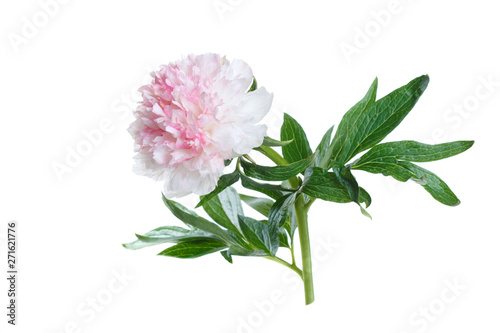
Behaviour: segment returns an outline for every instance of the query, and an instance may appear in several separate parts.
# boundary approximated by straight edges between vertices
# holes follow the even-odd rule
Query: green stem
[[[306,205],[304,201],[303,195],[299,195],[295,203],[295,209],[297,221],[299,235],[301,248],[303,277],[305,296],[306,305],[311,304],[314,300],[314,293],[312,273],[312,265],[310,243],[308,226],[307,213],[307,209]]]
[[[292,261],[292,265],[296,265],[296,262],[294,248],[294,242],[292,237],[291,241],[291,245],[290,248]]]
[[[280,258],[276,257],[268,256],[263,257],[281,264],[286,267],[291,269],[294,271],[302,278],[303,274],[303,273],[294,263],[293,265]]]
[[[312,197],[306,205],[305,203],[303,195],[299,195],[295,203],[295,210],[300,241],[302,260],[302,271],[296,266],[293,248],[291,248],[293,265],[277,257],[265,257],[271,260],[275,261],[297,272],[302,278],[304,285],[306,305],[310,304],[314,302],[314,294],[312,272],[312,267],[310,243],[308,225],[307,212],[314,201]],[[278,153],[270,147],[264,146],[263,145],[255,149],[262,153],[278,165],[288,165],[287,161]],[[292,188],[298,188],[300,183],[298,177],[293,177],[288,180]]]
[[[309,211],[309,209],[316,199],[317,198],[314,198],[310,197],[309,200],[305,206],[306,211]]]
[[[262,153],[278,165],[285,165],[289,164],[287,162],[280,154],[270,147],[262,145],[256,149]]]

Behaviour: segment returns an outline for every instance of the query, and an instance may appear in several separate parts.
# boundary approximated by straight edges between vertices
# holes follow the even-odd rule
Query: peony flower
[[[252,70],[246,63],[240,60],[229,61],[217,54],[204,54],[202,55],[190,55],[185,58],[161,67],[158,71],[151,73],[153,79],[151,83],[140,88],[143,99],[134,113],[136,120],[130,125],[129,130],[135,141],[136,152],[134,170],[138,174],[165,181],[164,193],[167,198],[180,197],[192,193],[203,195],[213,191],[224,168],[224,160],[247,154],[253,148],[261,145],[267,130],[266,126],[258,123],[268,112],[274,96],[261,87],[252,92],[248,92],[253,80]]]

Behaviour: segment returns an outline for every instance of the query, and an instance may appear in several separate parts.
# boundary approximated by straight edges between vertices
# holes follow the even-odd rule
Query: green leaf
[[[225,250],[220,252],[224,259],[225,259],[230,263],[232,264],[233,262],[232,257],[229,251],[230,250]]]
[[[200,201],[196,206],[195,208],[202,206],[225,189],[233,184],[239,180],[240,174],[237,168],[235,171],[229,174],[222,175],[219,179],[218,182],[217,186],[213,191],[208,194],[204,196],[202,196]]]
[[[273,139],[269,137],[265,136],[264,139],[263,143],[262,145],[270,147],[285,146],[291,143],[294,140],[281,141]]]
[[[262,221],[258,221],[249,217],[239,216],[240,220],[240,225],[242,229],[244,235],[249,244],[255,247],[255,249],[264,251],[271,255],[275,254],[279,246],[279,237],[277,228],[273,234],[270,234],[270,229],[268,224]]]
[[[402,141],[385,143],[375,146],[352,165],[351,168],[362,170],[373,173],[380,173],[386,176],[390,176],[399,181],[404,182],[411,179],[422,185],[436,200],[446,205],[453,206],[458,205],[460,201],[447,185],[446,183],[433,173],[410,162],[424,162],[433,161],[453,156],[465,151],[473,145],[473,141],[458,141],[434,145],[430,145],[412,141]]]
[[[410,162],[403,161],[399,164],[411,171],[415,176],[411,178],[419,184],[435,199],[443,204],[450,206],[456,206],[460,204],[460,201],[457,197],[443,180],[433,173],[425,169]]]
[[[312,155],[305,159],[287,165],[270,167],[265,166],[255,165],[243,159],[240,159],[240,163],[244,170],[245,174],[249,177],[255,178],[260,180],[269,181],[283,181],[296,176],[298,174],[303,171],[308,167],[311,162],[314,155]]]
[[[243,211],[237,191],[233,187],[228,187],[203,205],[203,208],[207,213],[216,223],[237,234],[241,234],[239,226],[238,215],[243,215]]]
[[[145,235],[136,234],[137,240],[122,245],[128,249],[135,250],[150,246],[165,243],[176,243],[191,240],[197,240],[209,238],[215,239],[215,236],[198,229],[193,229],[189,230],[176,226],[161,226],[163,227],[156,228],[144,234]]]
[[[376,77],[369,89],[363,98],[345,113],[338,127],[333,139],[332,148],[332,154],[331,158],[338,161],[339,163],[344,164],[348,160],[344,161],[347,157],[340,158],[340,156],[347,149],[344,146],[350,147],[355,138],[352,138],[356,124],[363,113],[374,104],[376,97],[378,85],[378,80]]]
[[[331,126],[324,135],[320,143],[315,151],[316,153],[313,163],[313,166],[321,167],[328,170],[331,166],[331,156],[333,148],[332,139],[332,135],[334,127],[335,126]]]
[[[263,184],[255,181],[241,174],[241,183],[243,187],[256,191],[260,192],[274,199],[277,199],[283,195],[283,190],[287,190],[282,187],[277,185],[267,184]]]
[[[429,81],[429,77],[425,75],[413,80],[406,85],[392,92],[386,96],[373,103],[376,92],[377,81],[375,80],[365,98],[348,111],[342,119],[334,138],[333,160],[338,162],[344,164],[357,154],[376,145],[398,126],[401,122],[411,110],[425,90]]]
[[[374,147],[362,156],[359,160],[355,162],[356,167],[358,168],[364,164],[371,163],[376,163],[385,159],[392,157],[398,160],[414,162],[425,162],[434,161],[450,157],[456,155],[465,151],[473,145],[474,141],[458,141],[440,144],[432,145],[421,143],[414,141],[400,141],[396,142],[389,142],[380,144]]]
[[[287,221],[287,218],[291,216],[291,211],[295,201],[297,193],[296,192],[290,193],[283,196],[276,201],[271,208],[269,213],[268,224],[269,234],[271,235],[272,239],[276,240],[274,235],[279,234],[279,230],[281,230],[285,225]],[[272,243],[276,247],[272,249],[277,250],[277,246],[280,244]],[[291,240],[294,233],[291,233]]]
[[[355,178],[351,173],[350,168],[336,162],[333,162],[332,171],[336,175],[337,179],[347,192],[350,198],[353,202],[357,203],[359,207],[362,214],[367,217],[371,218],[371,216],[365,209],[361,204],[359,199],[360,193],[360,188]],[[363,198],[364,201],[369,200],[371,201],[371,199],[365,190],[362,195],[368,195],[368,198]]]
[[[328,172],[320,167],[313,167],[306,170],[303,184],[301,190],[302,192],[311,197],[318,198],[324,200],[342,203],[346,203],[352,201],[347,190],[339,181],[337,177],[333,172]]]
[[[367,191],[361,187],[360,186],[359,197],[359,203],[365,203],[366,208],[368,208],[371,204],[371,197]]]
[[[362,206],[362,203],[365,203],[367,209],[371,202],[371,198],[367,192],[362,188],[360,186],[360,193],[359,202],[357,202],[358,205],[362,214],[367,217],[371,219],[372,219],[371,215],[366,211],[365,207]]]
[[[252,85],[250,87],[248,91],[249,92],[255,91],[256,90],[258,86],[257,81],[255,77],[253,77]]]
[[[308,168],[306,171],[303,185],[301,191],[311,197],[334,202],[341,203],[355,202],[359,207],[363,215],[371,218],[367,211],[362,207],[361,203],[365,201],[368,207],[371,202],[371,198],[365,190],[359,187],[357,182],[350,170],[346,167],[337,163],[333,163],[333,172],[328,172],[320,167]]]
[[[268,222],[270,226],[277,226],[281,227],[286,223],[286,219],[289,215],[290,208],[292,207],[295,202],[297,193],[295,191],[294,193],[290,193],[283,196],[276,201],[271,208],[269,214]]]
[[[204,218],[199,216],[194,212],[188,209],[182,205],[174,201],[167,199],[163,194],[162,197],[165,204],[174,215],[179,219],[186,224],[209,233],[215,236],[221,240],[226,242],[230,244],[239,244],[237,240],[236,240],[223,229],[217,225],[209,221]]]
[[[289,144],[282,147],[283,156],[288,163],[291,163],[306,159],[313,154],[311,149],[306,135],[304,131],[298,122],[289,115],[285,113],[284,116],[284,120],[283,124],[281,128],[281,141],[285,141],[294,140]]]
[[[290,245],[288,241],[288,237],[287,232],[285,229],[286,228],[280,228],[279,231],[279,246],[282,247],[290,248]]]
[[[230,255],[245,256],[269,256],[269,254],[267,251],[254,249],[248,249],[235,246],[230,246],[228,251]]]
[[[219,251],[228,247],[228,245],[222,242],[215,240],[192,240],[194,241],[183,242],[166,249],[157,255],[176,257],[177,258],[195,258],[199,257],[215,252]]]
[[[337,179],[342,186],[346,189],[351,200],[357,203],[359,202],[359,186],[356,180],[352,174],[349,168],[341,164],[334,162],[332,168],[333,173],[336,175]]]
[[[358,165],[351,165],[352,170],[361,170],[369,172],[375,174],[379,173],[385,176],[390,176],[399,181],[404,182],[411,178],[415,178],[415,174],[402,165],[401,164],[402,161],[398,161],[397,157],[389,157],[380,159],[375,162],[365,163]]]
[[[269,212],[271,208],[274,203],[273,200],[272,200],[265,198],[260,198],[246,195],[240,194],[240,199],[255,210],[263,215],[267,218],[269,216]]]
[[[286,231],[287,231],[291,241],[293,242],[293,240],[294,234],[297,228],[297,222],[296,218],[295,211],[296,210],[292,209],[289,215],[286,220],[284,227]]]
[[[390,176],[399,181],[404,182],[410,179],[423,186],[425,190],[431,194],[436,200],[446,205],[453,206],[460,204],[460,201],[444,181],[439,178],[438,176],[427,170],[407,161],[401,161],[391,155],[390,157],[379,159],[375,162],[365,163],[355,167],[357,169],[373,173],[380,173],[386,176]]]

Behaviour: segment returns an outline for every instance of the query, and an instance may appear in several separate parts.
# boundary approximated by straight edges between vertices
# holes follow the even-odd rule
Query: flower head
[[[229,61],[217,54],[204,54],[202,55],[190,55],[185,58],[161,67],[158,71],[152,73],[153,81],[139,89],[143,98],[134,114],[136,119],[130,126],[129,130],[135,141],[136,152],[134,170],[138,174],[165,181],[164,195],[170,198],[183,196],[192,193],[203,195],[213,191],[224,168],[224,160],[246,154],[253,148],[261,145],[267,129],[265,125],[257,124],[268,112],[271,106],[273,96],[262,87],[248,93],[253,79],[252,69],[242,60]]]

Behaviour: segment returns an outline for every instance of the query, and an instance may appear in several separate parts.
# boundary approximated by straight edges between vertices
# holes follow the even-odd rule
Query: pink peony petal
[[[242,60],[229,61],[217,54],[204,54],[202,55],[191,55],[168,65],[162,65],[158,71],[151,73],[152,79],[151,83],[140,88],[143,99],[135,111],[136,120],[129,126],[129,131],[134,138],[136,151],[134,171],[138,174],[165,181],[165,195],[169,198],[184,196],[192,193],[203,195],[213,191],[223,171],[225,159],[249,153],[251,149],[261,145],[266,132],[266,126],[256,124],[269,112],[273,96],[263,88],[247,93],[253,79],[252,69]]]

